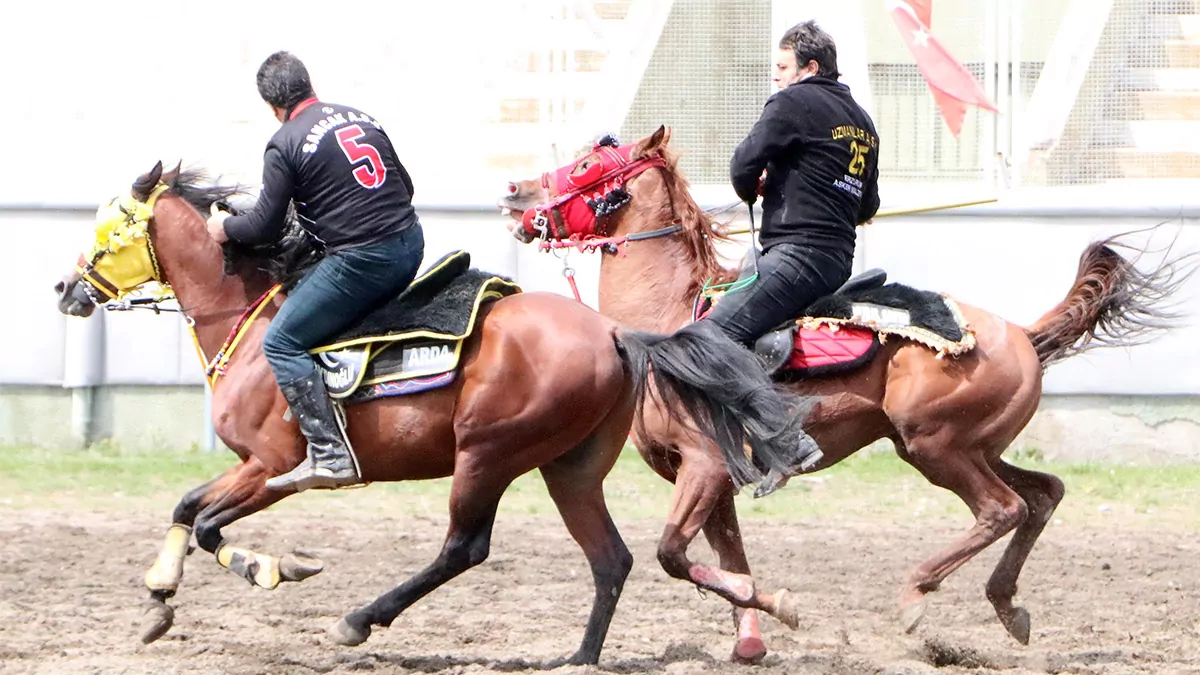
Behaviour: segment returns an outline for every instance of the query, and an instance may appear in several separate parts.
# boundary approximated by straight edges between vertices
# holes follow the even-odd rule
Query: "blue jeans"
[[[816,300],[835,291],[848,279],[852,270],[852,260],[849,256],[812,247],[780,242],[761,256],[758,263],[759,278],[747,289],[728,293],[718,301],[715,308],[704,319],[715,323],[729,338],[751,348],[758,338],[789,320],[798,318],[805,309]]]
[[[339,250],[326,256],[292,289],[276,316],[271,322],[263,340],[263,350],[280,385],[315,375],[316,367],[308,350],[319,346],[382,303],[403,291],[414,279],[423,259],[424,247],[423,232],[419,223],[402,232],[371,244]]]

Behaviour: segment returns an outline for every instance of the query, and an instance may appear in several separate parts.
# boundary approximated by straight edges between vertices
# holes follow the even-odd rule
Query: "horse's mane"
[[[695,288],[689,290],[690,296],[701,290],[706,282],[713,284],[724,283],[735,279],[739,271],[725,268],[722,264],[714,243],[732,241],[726,233],[728,223],[720,222],[713,216],[701,209],[690,194],[688,180],[678,169],[679,155],[664,142],[656,149],[662,156],[666,165],[661,173],[666,181],[670,199],[662,205],[662,222],[669,222],[673,215],[682,227],[679,236],[684,243],[688,258],[694,269],[693,281]]]
[[[241,274],[249,271],[266,274],[273,283],[282,283],[286,291],[296,282],[306,270],[321,259],[325,253],[319,243],[301,227],[293,207],[289,205],[282,237],[271,244],[251,245],[227,242],[223,248],[226,275]],[[242,185],[223,185],[212,181],[206,172],[200,169],[190,168],[182,170],[167,180],[168,189],[195,208],[206,218],[213,203],[235,215],[245,210],[230,203],[230,198],[250,196],[248,190]]]

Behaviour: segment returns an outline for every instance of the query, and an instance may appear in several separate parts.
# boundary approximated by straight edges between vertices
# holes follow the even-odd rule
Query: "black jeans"
[[[292,289],[264,336],[263,350],[280,385],[314,375],[316,367],[308,350],[318,346],[386,300],[397,295],[413,281],[423,258],[424,242],[421,224],[416,224],[397,234],[371,244],[340,250],[327,255]]]
[[[774,328],[800,316],[809,305],[820,297],[830,294],[849,279],[852,269],[852,256],[830,252],[808,246],[781,243],[774,246],[760,257],[758,264],[758,279],[748,288],[727,293],[719,299],[715,307],[705,318],[714,322],[729,338],[751,348],[756,340]]]

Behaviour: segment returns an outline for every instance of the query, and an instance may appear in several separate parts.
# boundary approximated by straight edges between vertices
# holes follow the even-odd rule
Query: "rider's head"
[[[257,72],[257,85],[258,91],[263,100],[270,105],[277,119],[283,123],[294,107],[308,98],[315,97],[309,74],[303,63],[295,56],[285,51],[279,51],[267,57]]]
[[[786,31],[779,43],[779,50],[777,55],[774,80],[777,87],[781,89],[815,75],[836,80],[842,75],[838,72],[836,46],[831,36],[820,28],[815,21],[811,20],[796,25]]]

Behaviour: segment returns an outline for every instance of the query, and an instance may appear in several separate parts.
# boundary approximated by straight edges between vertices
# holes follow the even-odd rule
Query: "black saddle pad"
[[[519,287],[510,278],[470,267],[470,254],[464,251],[455,251],[443,257],[431,266],[397,297],[377,308],[339,335],[333,342],[338,344],[366,338],[397,336],[416,333],[430,333],[426,337],[461,338],[470,332],[479,307],[483,301],[521,292]]]
[[[808,317],[842,319],[849,320],[856,317],[855,302],[906,311],[911,326],[928,331],[950,342],[961,342],[965,336],[962,320],[941,294],[917,289],[897,283],[890,283],[881,287],[856,290],[843,294],[836,294],[820,298],[807,308],[805,312]]]

